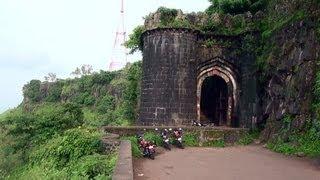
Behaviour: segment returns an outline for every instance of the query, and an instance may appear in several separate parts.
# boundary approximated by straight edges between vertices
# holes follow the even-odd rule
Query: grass
[[[199,146],[199,142],[198,137],[195,133],[186,133],[183,137],[183,139],[185,146],[195,147]]]
[[[288,142],[286,142],[280,138],[278,140],[271,142],[268,143],[267,146],[270,149],[276,152],[288,155],[301,154],[301,153],[307,156],[312,157],[316,157],[320,156],[320,134],[316,129],[312,128],[311,129],[304,133],[291,135]]]
[[[131,141],[131,148],[133,157],[138,157],[136,158],[142,157],[142,153],[139,147],[137,140],[135,136],[125,136],[127,137],[122,137],[123,140],[127,140]]]
[[[204,143],[203,146],[208,147],[226,147],[225,141],[222,139],[216,139],[218,140],[209,141]]]
[[[260,131],[256,130],[250,130],[250,131],[240,138],[238,142],[236,143],[239,145],[248,145],[252,143],[253,143],[254,140],[259,138],[260,134]]]

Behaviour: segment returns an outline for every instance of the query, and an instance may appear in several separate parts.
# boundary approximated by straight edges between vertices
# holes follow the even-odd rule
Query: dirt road
[[[217,148],[188,148],[183,150],[177,149],[156,155],[156,160],[140,159],[134,161],[135,175],[135,180],[243,180],[320,180],[320,169],[315,166],[312,162],[299,158],[290,157],[275,153],[259,146],[237,146],[239,147]]]

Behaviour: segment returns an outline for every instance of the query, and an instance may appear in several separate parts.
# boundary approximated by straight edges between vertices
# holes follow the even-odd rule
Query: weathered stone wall
[[[272,41],[276,42],[275,50],[270,53],[270,59],[268,59],[268,65],[270,70],[267,75],[268,78],[265,97],[263,97],[263,114],[264,120],[267,120],[267,127],[264,133],[264,139],[274,138],[271,136],[277,136],[277,131],[282,127],[282,119],[288,116],[292,121],[292,130],[301,130],[307,122],[305,121],[312,119],[311,114],[313,95],[314,80],[317,68],[317,62],[320,57],[320,47],[312,18],[295,23],[282,29],[273,37]]]
[[[172,125],[178,125],[191,123],[191,121],[196,119],[196,69],[195,62],[197,46],[197,32],[187,29],[155,29],[144,33],[143,38],[143,68],[140,109],[139,124],[146,125],[157,125],[161,124]]]

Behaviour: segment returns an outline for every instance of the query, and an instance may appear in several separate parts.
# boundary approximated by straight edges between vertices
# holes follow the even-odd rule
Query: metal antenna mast
[[[125,11],[124,10],[124,0],[121,0],[120,20],[118,26],[116,33],[115,39],[113,47],[111,61],[109,65],[109,71],[113,71],[118,70],[124,67],[127,63],[127,50],[124,46],[124,44],[126,40],[126,32],[124,20]]]

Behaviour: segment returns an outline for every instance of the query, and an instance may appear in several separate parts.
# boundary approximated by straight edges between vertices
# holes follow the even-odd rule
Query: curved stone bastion
[[[178,126],[183,125],[190,125],[192,121],[196,121],[217,126],[240,127],[251,127],[255,126],[257,115],[259,111],[255,72],[254,71],[254,57],[242,50],[242,43],[244,35],[230,36],[211,34],[204,34],[199,31],[183,28],[158,28],[145,31],[142,36],[143,48],[143,71],[141,88],[140,111],[138,124],[147,126],[170,125]]]

